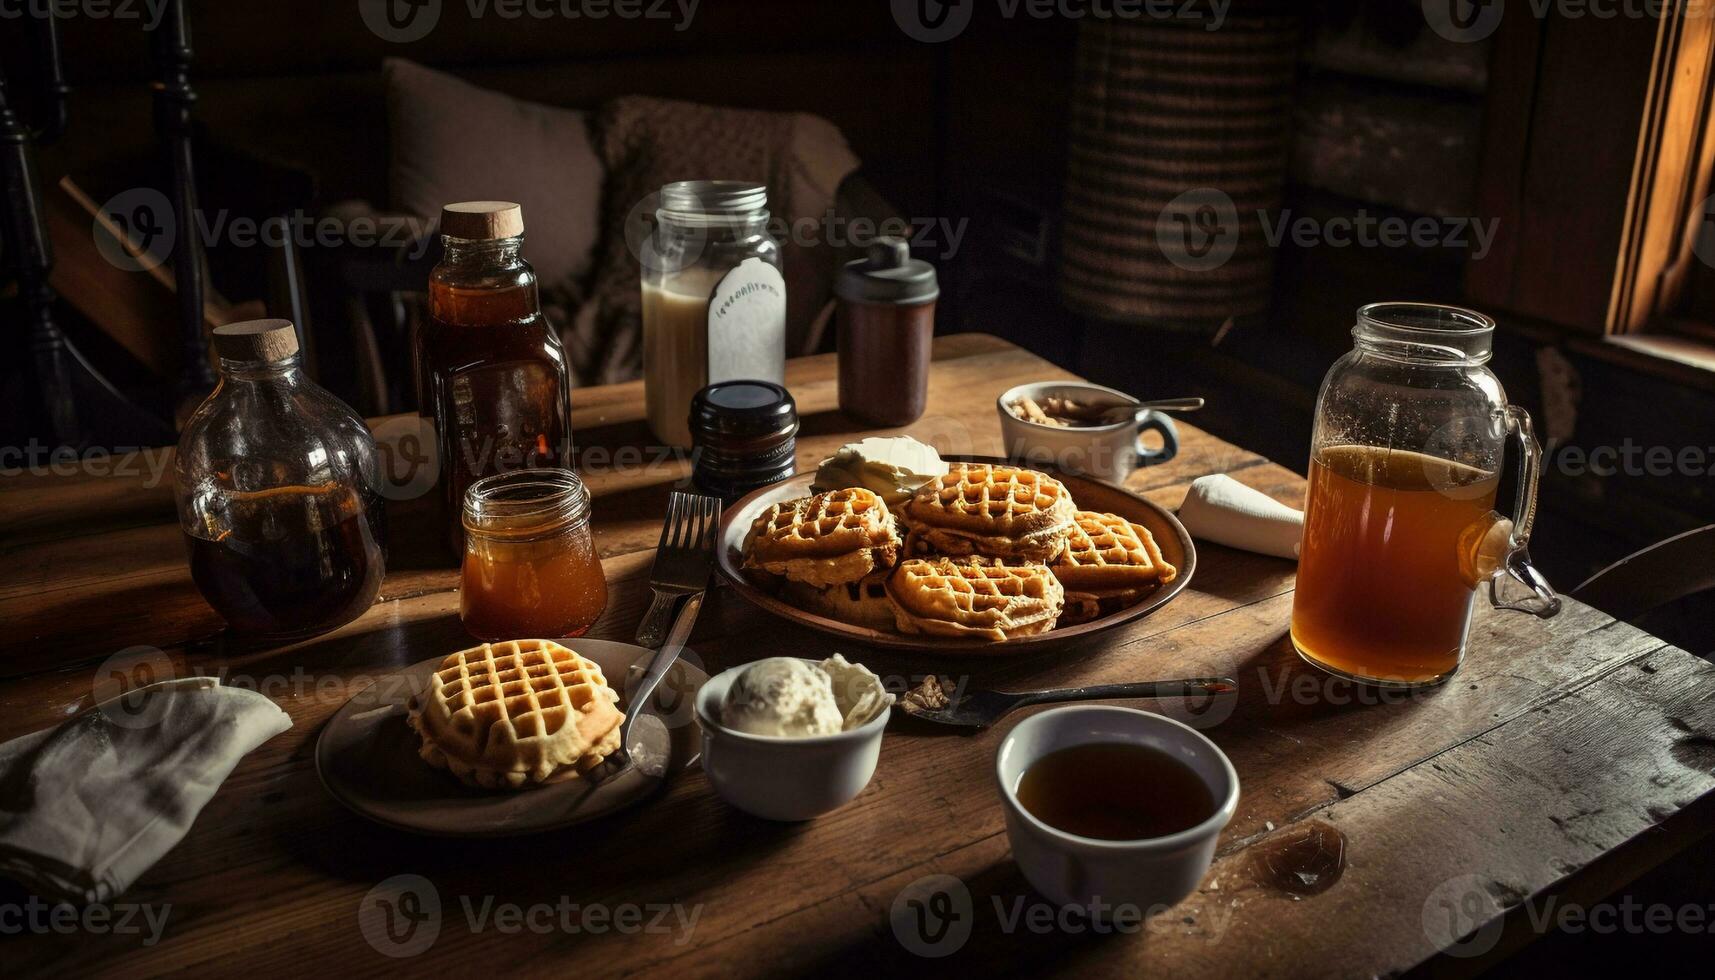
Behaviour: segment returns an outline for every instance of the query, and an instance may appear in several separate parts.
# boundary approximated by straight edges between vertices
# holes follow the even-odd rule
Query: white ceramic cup
[[[1060,905],[1083,907],[1102,917],[1120,906],[1133,906],[1149,915],[1179,902],[1197,887],[1211,864],[1220,832],[1234,815],[1239,797],[1239,779],[1229,760],[1211,740],[1180,722],[1150,712],[1108,705],[1080,705],[1052,709],[1033,715],[1013,727],[999,745],[995,767],[1013,855],[1027,881],[1041,894]],[[1131,743],[1163,751],[1191,768],[1206,783],[1217,805],[1213,814],[1192,828],[1164,837],[1124,841],[1085,838],[1052,827],[1024,809],[1015,792],[1021,777],[1030,766],[1053,751],[1089,743]]]
[[[1168,461],[1177,454],[1179,442],[1177,429],[1173,421],[1161,412],[1148,412],[1140,421],[1129,418],[1103,426],[1048,426],[1013,417],[1007,406],[1024,397],[1040,402],[1049,395],[1102,405],[1137,405],[1139,400],[1116,389],[1082,382],[1045,382],[1017,386],[1003,393],[997,401],[1004,445],[1010,459],[1025,465],[1054,468],[1066,472],[1084,474],[1113,483],[1122,483],[1135,469]],[[1139,444],[1139,435],[1151,430],[1158,432],[1164,443],[1161,449],[1147,449]]]
[[[721,707],[729,687],[747,664],[718,673],[699,689],[694,703],[702,735],[701,764],[718,795],[734,807],[757,816],[780,821],[804,821],[837,809],[861,793],[874,774],[890,710],[885,710],[858,728],[829,735],[801,738],[758,736],[726,728],[720,721]],[[815,667],[818,661],[803,661]]]

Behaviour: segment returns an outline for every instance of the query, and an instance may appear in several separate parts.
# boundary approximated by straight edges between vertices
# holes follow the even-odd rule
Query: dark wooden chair
[[[1626,622],[1635,622],[1700,593],[1715,590],[1715,524],[1673,536],[1641,550],[1601,570],[1572,591],[1571,596]],[[1715,637],[1699,629],[1682,636],[1671,635],[1674,623],[1651,623],[1652,632],[1706,656],[1715,650]]]

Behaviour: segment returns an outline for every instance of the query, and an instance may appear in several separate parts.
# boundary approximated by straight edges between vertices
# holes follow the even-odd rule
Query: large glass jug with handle
[[[1376,303],[1361,308],[1353,331],[1354,349],[1330,368],[1319,395],[1312,439],[1309,490],[1291,629],[1292,642],[1303,659],[1336,675],[1378,685],[1415,687],[1443,683],[1464,658],[1477,589],[1487,583],[1492,605],[1548,617],[1558,612],[1561,601],[1532,564],[1528,553],[1542,454],[1527,413],[1508,403],[1503,388],[1489,367],[1494,321],[1471,310],[1421,303]],[[1510,520],[1494,510],[1506,444],[1517,445],[1517,494]]]

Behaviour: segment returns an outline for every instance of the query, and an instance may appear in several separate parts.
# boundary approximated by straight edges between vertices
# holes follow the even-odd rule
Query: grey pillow
[[[522,205],[525,222],[525,255],[545,285],[581,283],[590,269],[599,231],[602,167],[592,147],[586,113],[519,100],[404,59],[388,58],[383,61],[390,136],[389,184],[392,209],[433,223],[446,203],[474,200],[507,200]]]

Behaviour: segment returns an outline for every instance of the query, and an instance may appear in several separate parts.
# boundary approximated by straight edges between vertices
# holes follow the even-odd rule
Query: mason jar
[[[608,592],[604,571],[595,549],[590,524],[590,492],[575,472],[567,469],[545,468],[498,474],[477,480],[465,492],[462,518],[465,542],[460,589],[460,619],[470,635],[489,642],[527,637],[556,638],[582,636],[607,608]]]
[[[703,180],[668,183],[660,189],[653,230],[640,249],[644,376],[648,422],[656,437],[668,445],[687,449],[692,445],[689,416],[693,395],[710,383],[740,379],[783,383],[786,346],[786,291],[780,247],[768,232],[767,192],[763,185],[741,181]]]
[[[1527,413],[1508,402],[1500,381],[1488,367],[1495,323],[1471,310],[1421,303],[1377,303],[1360,309],[1353,332],[1354,348],[1329,370],[1319,395],[1312,438],[1308,497],[1291,626],[1291,640],[1303,659],[1336,675],[1376,685],[1413,687],[1442,683],[1457,669],[1465,655],[1476,590],[1487,582],[1494,607],[1554,616],[1561,602],[1532,564],[1528,552],[1542,454]],[[1517,450],[1517,493],[1509,519],[1494,510],[1505,450],[1510,441]],[[1522,598],[1504,599],[1500,586],[1508,579],[1526,588]]]

